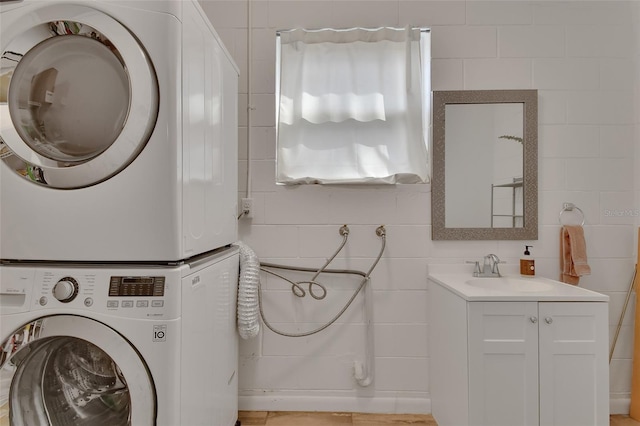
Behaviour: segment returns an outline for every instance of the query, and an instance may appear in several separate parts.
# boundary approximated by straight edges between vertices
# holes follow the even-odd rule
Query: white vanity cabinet
[[[451,288],[435,280],[429,279],[430,316],[430,377],[432,412],[439,426],[516,426],[520,425],[565,426],[609,425],[608,307],[607,296],[579,288],[565,289],[566,285],[559,283],[560,291],[509,295],[490,291],[482,295],[467,294],[459,288]]]

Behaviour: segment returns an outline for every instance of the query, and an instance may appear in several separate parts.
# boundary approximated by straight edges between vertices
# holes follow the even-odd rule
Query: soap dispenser
[[[526,245],[523,257],[520,260],[520,274],[526,276],[535,276],[535,261],[531,255],[529,248],[534,247],[532,246]]]

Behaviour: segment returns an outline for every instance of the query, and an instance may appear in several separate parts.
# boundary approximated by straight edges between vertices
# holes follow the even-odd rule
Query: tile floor
[[[316,412],[277,412],[255,411],[241,411],[238,416],[243,426],[403,426],[438,426],[431,415],[406,415],[384,414],[346,413]],[[617,415],[611,415],[610,426],[640,426],[640,422],[631,419],[627,416]]]

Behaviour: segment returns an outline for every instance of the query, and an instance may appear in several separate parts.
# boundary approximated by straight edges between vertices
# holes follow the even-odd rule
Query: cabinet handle
[[[535,324],[536,323],[538,322],[538,318],[534,316],[532,316],[531,318],[530,316],[530,321]]]
[[[553,318],[549,317],[546,317],[545,320],[546,323],[549,324],[553,323]]]

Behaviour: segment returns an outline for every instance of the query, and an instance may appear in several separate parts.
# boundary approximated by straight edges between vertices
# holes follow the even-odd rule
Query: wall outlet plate
[[[249,219],[253,218],[253,199],[251,198],[242,198],[241,200],[241,204],[240,208],[241,212],[241,218]]]

